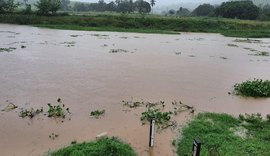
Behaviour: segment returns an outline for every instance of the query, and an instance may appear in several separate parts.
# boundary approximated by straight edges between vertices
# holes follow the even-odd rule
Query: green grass
[[[128,144],[124,143],[118,139],[114,137],[110,138],[106,138],[91,142],[87,143],[85,143],[75,144],[64,148],[49,154],[49,156],[136,156],[136,154],[132,148]]]
[[[253,80],[248,80],[244,82],[235,84],[234,87],[235,94],[238,95],[250,97],[270,97],[270,81],[268,80],[255,79]]]
[[[247,20],[228,19],[213,17],[184,17],[178,18],[153,15],[147,15],[143,17],[137,14],[126,15],[113,13],[94,13],[90,12],[89,14],[85,15],[56,16],[40,16],[34,15],[8,14],[4,14],[0,15],[0,19],[1,23],[22,24],[26,25],[30,25],[59,29],[81,30],[96,31],[109,31],[130,32],[153,33],[180,34],[178,32],[199,32],[220,33],[226,36],[241,37],[254,37],[258,38],[263,37],[270,37],[270,22],[253,21]]]
[[[183,128],[182,133],[182,137],[179,141],[178,148],[177,152],[179,156],[186,156],[191,155],[192,151],[192,144],[194,138],[199,138],[202,143],[201,156],[215,155],[230,156],[263,156],[270,155],[270,120],[263,120],[259,114],[247,115],[246,116],[242,115],[238,118],[236,118],[226,114],[206,113],[201,113],[185,127]]]

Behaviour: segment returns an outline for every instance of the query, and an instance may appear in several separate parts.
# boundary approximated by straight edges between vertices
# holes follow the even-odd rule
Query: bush
[[[245,82],[238,84],[238,83],[234,85],[234,89],[237,95],[239,95],[251,97],[270,97],[270,81],[268,80],[254,79],[253,81],[249,80]]]
[[[136,154],[132,148],[128,144],[124,143],[117,138],[113,137],[111,138],[106,138],[91,142],[87,143],[83,143],[72,145],[68,147],[64,148],[50,154],[48,155],[51,156],[136,156]]]

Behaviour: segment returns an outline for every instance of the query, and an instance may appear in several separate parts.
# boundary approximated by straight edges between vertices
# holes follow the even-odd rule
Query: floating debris
[[[5,108],[0,111],[3,111],[8,112],[17,108],[19,107],[12,103],[9,103]]]

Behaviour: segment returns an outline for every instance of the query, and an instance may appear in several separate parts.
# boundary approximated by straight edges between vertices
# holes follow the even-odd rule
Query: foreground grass
[[[114,138],[105,138],[100,140],[87,143],[76,144],[59,150],[48,155],[51,156],[136,156],[135,152],[134,151],[129,145],[124,143],[118,139],[113,137]]]
[[[245,20],[228,19],[220,18],[212,17],[214,18],[206,17],[186,17],[176,18],[160,16],[150,16],[148,15],[143,17],[138,15],[106,14],[99,14],[82,15],[60,16],[53,16],[49,17],[45,16],[30,15],[12,14],[0,14],[0,22],[2,23],[21,24],[60,29],[82,30],[109,31],[133,32],[152,33],[164,33],[193,32],[201,32],[220,33],[226,36],[241,37],[254,37],[258,38],[263,37],[270,37],[270,22],[251,21]]]
[[[182,137],[179,143],[177,152],[179,156],[191,155],[193,139],[197,136],[202,142],[202,148],[201,155],[204,156],[217,156],[215,155],[238,156],[242,155],[249,156],[263,156],[270,155],[270,119],[264,120],[258,115],[249,115],[245,116],[241,115],[238,119],[231,116],[225,114],[207,113],[200,114],[183,129]]]

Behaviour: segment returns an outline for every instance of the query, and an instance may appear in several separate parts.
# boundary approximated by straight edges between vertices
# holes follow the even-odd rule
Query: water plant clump
[[[50,103],[48,104],[49,108],[48,113],[48,117],[59,117],[66,118],[64,117],[68,114],[71,114],[68,107],[67,109],[64,104],[62,102],[60,98],[58,98],[57,101],[57,105],[51,105]]]
[[[16,50],[16,48],[14,47],[11,47],[7,48],[0,48],[0,52],[10,52],[14,50]]]
[[[234,86],[234,90],[236,95],[238,95],[250,97],[270,97],[270,82],[269,80],[255,79],[253,80],[248,80],[244,82],[240,83],[236,83]]]
[[[233,47],[238,47],[238,45],[234,44],[227,44],[228,46]]]
[[[37,109],[35,110],[32,108],[28,110],[29,109],[22,109],[19,114],[19,117],[25,118],[26,117],[32,118],[37,115],[41,113],[43,113],[43,107],[39,108],[41,109]]]
[[[263,51],[258,51],[254,54],[250,54],[248,55],[259,56],[269,56],[269,52]]]
[[[124,49],[111,49],[109,53],[127,53],[128,51]]]
[[[147,120],[149,123],[154,117],[155,121],[155,122],[158,126],[158,128],[163,128],[169,125],[172,117],[171,117],[173,113],[171,112],[164,112],[159,109],[153,108],[149,108],[147,111],[143,112],[141,118],[140,118],[143,124],[145,124]]]
[[[99,117],[105,114],[105,110],[104,109],[102,110],[96,110],[91,112],[90,115],[91,116],[97,118],[101,118]]]
[[[77,143],[67,147],[63,148],[51,153],[49,153],[49,156],[134,156],[138,155],[134,151],[129,144],[125,143],[119,139],[115,137],[110,137],[112,138],[106,138],[98,139],[98,140],[85,143]]]

